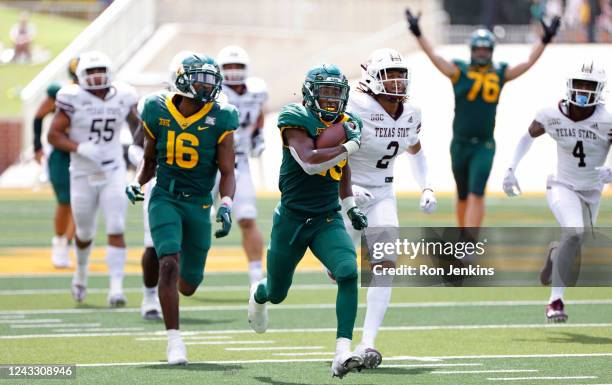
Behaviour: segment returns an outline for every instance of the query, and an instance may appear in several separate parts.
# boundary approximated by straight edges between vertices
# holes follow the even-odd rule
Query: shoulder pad
[[[305,107],[300,104],[296,103],[291,103],[283,107],[279,113],[277,126],[280,128],[287,127],[305,127],[305,120],[309,118],[308,112]]]
[[[56,82],[49,84],[46,91],[48,96],[51,98],[55,99],[55,98],[57,94],[61,88],[61,85],[58,83],[54,83]]]

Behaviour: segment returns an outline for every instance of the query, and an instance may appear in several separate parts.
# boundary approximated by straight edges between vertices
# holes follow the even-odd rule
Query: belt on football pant
[[[189,193],[175,189],[176,180],[173,177],[167,184],[165,180],[161,182],[158,178],[156,186],[157,186],[174,196],[180,200],[184,200],[193,201],[211,199],[210,194],[199,194]]]
[[[278,207],[279,214],[288,216],[294,219],[297,219],[301,221],[300,225],[298,226],[289,242],[289,245],[292,245],[303,228],[304,226],[314,224],[324,219],[336,214],[338,210],[333,210],[311,217],[307,217],[295,211],[283,206],[279,204]]]

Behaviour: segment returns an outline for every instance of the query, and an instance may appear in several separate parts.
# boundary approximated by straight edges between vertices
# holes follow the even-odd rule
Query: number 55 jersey
[[[403,111],[398,119],[393,119],[373,97],[360,91],[355,91],[350,96],[347,109],[351,114],[359,116],[363,122],[360,149],[349,158],[352,183],[364,187],[375,187],[392,186],[393,178],[393,171],[395,158],[409,147],[415,145],[419,140],[418,134],[421,126],[421,110],[407,103],[403,103]]]
[[[71,152],[70,170],[73,177],[98,173],[102,171],[110,171],[125,167],[122,145],[120,141],[120,131],[131,109],[138,102],[138,96],[134,88],[124,83],[118,82],[113,82],[105,98],[101,99],[76,84],[67,85],[61,88],[56,97],[56,106],[67,114],[70,118],[69,138],[76,143],[91,141],[97,145],[103,155],[103,162],[101,168],[92,161],[74,152]]]
[[[603,187],[600,182],[596,168],[604,165],[610,148],[610,142],[607,135],[612,128],[612,116],[603,105],[597,105],[593,114],[585,120],[575,122],[568,117],[568,102],[562,101],[554,108],[548,108],[540,110],[534,119],[545,128],[547,134],[555,140],[557,145],[557,170],[553,180],[567,186],[576,191],[599,190]]]

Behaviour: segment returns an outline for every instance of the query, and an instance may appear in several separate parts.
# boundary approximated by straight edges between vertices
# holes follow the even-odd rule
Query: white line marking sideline
[[[467,370],[465,371],[434,371],[429,374],[472,374],[495,373],[508,373],[531,372],[537,372],[540,370],[530,369],[508,369],[506,370],[475,370],[471,371]]]
[[[599,378],[596,376],[564,376],[560,377],[513,377],[487,378],[487,380],[492,381],[514,381],[535,380],[557,380],[580,379],[594,379]]]
[[[217,345],[238,344],[270,344],[275,343],[275,341],[267,340],[244,340],[240,341],[203,341],[185,342],[185,345]]]
[[[225,350],[230,351],[258,351],[281,350],[312,350],[323,349],[323,346],[286,346],[284,347],[247,347],[235,348],[229,347],[231,348],[225,348]],[[328,353],[323,353],[326,354]]]

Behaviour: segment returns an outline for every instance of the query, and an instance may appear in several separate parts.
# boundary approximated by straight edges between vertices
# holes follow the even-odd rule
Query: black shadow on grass
[[[523,342],[535,342],[558,343],[575,343],[589,345],[612,345],[612,338],[594,336],[576,333],[566,332],[558,332],[543,338],[523,339],[514,339],[514,341]]]
[[[224,319],[216,320],[212,319],[194,318],[184,317],[180,317],[180,322],[181,324],[192,325],[206,325],[221,324],[225,324],[230,323],[236,321],[236,319]]]
[[[369,370],[365,369],[361,371],[362,375],[364,373],[368,375],[417,375],[431,373],[435,368],[420,367],[414,368],[408,368],[386,367],[382,366],[373,370]]]
[[[279,380],[281,381],[274,380],[270,377],[257,376],[252,378],[264,384],[277,385],[310,385],[313,383],[307,383],[289,382],[286,380]],[[332,380],[330,377],[330,383],[340,383],[340,380],[342,385],[351,385],[351,383],[347,383],[345,378],[341,380],[336,378]],[[349,374],[349,376],[353,376],[356,374]],[[368,385],[364,384],[360,383],[360,385]],[[375,384],[370,384],[373,385]]]
[[[191,297],[190,300],[203,303],[230,303],[243,304],[246,306],[248,303],[248,296],[246,295],[245,294],[244,298],[221,298],[217,297],[215,298],[207,296],[208,297]]]

